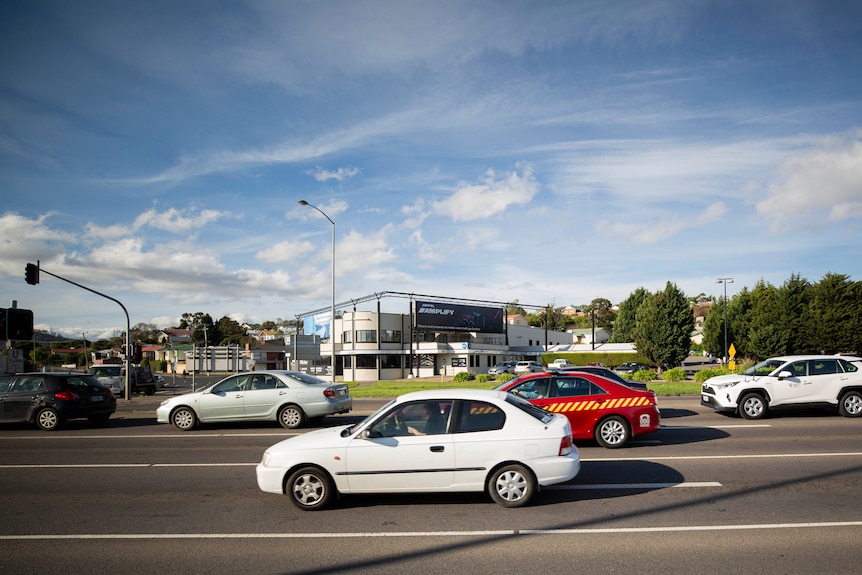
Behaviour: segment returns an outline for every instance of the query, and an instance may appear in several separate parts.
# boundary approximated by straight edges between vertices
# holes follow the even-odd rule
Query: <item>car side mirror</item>
[[[778,375],[778,379],[783,379],[788,378],[793,376],[792,372],[788,370],[782,370]]]
[[[365,439],[371,439],[378,438],[382,437],[382,434],[378,431],[373,430],[369,429],[365,429],[362,433],[362,437]]]

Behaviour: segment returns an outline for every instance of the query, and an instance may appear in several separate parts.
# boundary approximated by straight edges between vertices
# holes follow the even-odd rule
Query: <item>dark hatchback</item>
[[[111,391],[100,384],[96,378],[87,374],[70,372],[36,372],[0,376],[0,422],[6,423],[29,422],[46,431],[52,431],[61,426],[66,420],[84,418],[95,424],[104,424],[116,410],[116,400]]]

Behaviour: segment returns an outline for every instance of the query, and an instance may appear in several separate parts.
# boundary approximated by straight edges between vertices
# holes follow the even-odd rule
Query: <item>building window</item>
[[[375,343],[377,340],[377,332],[374,330],[356,330],[356,343]]]
[[[376,360],[375,356],[369,355],[360,355],[356,357],[356,367],[359,369],[377,369]]]
[[[342,335],[342,342],[345,343],[350,343],[351,341],[351,336],[352,332],[350,331],[344,331]]]
[[[344,369],[348,369],[352,368],[352,357],[350,356],[344,356],[343,359],[343,363]]]
[[[397,330],[381,330],[380,335],[381,339],[381,343],[401,343],[401,331]]]
[[[382,355],[381,358],[381,368],[388,369],[393,369],[402,368],[402,362],[401,360],[402,356],[396,355]]]

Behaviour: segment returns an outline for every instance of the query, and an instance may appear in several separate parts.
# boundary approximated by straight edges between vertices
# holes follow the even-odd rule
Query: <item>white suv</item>
[[[526,373],[540,372],[544,371],[544,367],[539,363],[535,361],[520,361],[515,364],[514,369],[514,374],[518,374],[518,375]]]
[[[851,356],[820,355],[779,356],[766,360],[739,374],[730,374],[711,378],[702,385],[701,404],[722,412],[737,413],[745,419],[760,419],[770,410],[784,407],[837,406],[840,414],[849,417],[862,416],[862,358]]]

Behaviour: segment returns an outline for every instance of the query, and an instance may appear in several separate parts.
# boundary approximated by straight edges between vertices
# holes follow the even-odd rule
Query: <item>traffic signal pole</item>
[[[131,349],[130,344],[130,319],[129,314],[125,306],[117,299],[63,277],[44,270],[41,266],[28,263],[25,269],[25,280],[29,283],[33,285],[39,282],[39,273],[43,273],[110,300],[118,304],[122,309],[126,316],[127,326],[125,337],[125,347],[126,353],[124,354],[125,374],[125,399],[130,400],[130,367],[129,354]],[[35,276],[31,275],[35,267]],[[30,280],[35,277],[35,283]]]

